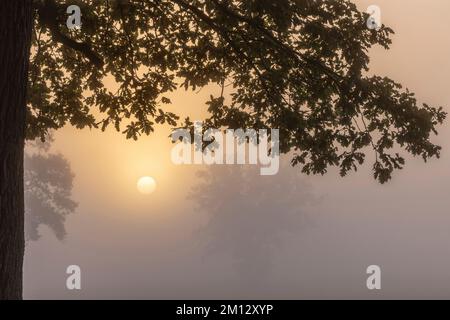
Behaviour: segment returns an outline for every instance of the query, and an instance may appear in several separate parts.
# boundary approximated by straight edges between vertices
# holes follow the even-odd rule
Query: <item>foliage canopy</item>
[[[446,115],[441,109],[418,104],[413,94],[389,78],[368,75],[369,49],[376,44],[388,49],[393,31],[385,26],[378,30],[371,30],[366,27],[367,14],[361,13],[353,3],[347,0],[282,0],[272,1],[250,0],[76,0],[71,3],[80,6],[83,16],[81,30],[69,31],[65,25],[67,16],[65,2],[57,0],[35,0],[36,24],[31,61],[28,103],[28,138],[44,137],[49,129],[57,129],[69,123],[78,128],[97,127],[105,130],[110,124],[130,138],[137,139],[139,135],[152,133],[156,123],[167,123],[172,126],[179,125],[178,116],[165,110],[164,105],[169,104],[168,94],[180,87],[194,90],[212,83],[227,91],[228,95],[212,96],[208,103],[210,115],[207,125],[217,128],[280,128],[280,148],[282,152],[296,151],[292,163],[301,166],[305,173],[326,173],[328,166],[339,166],[342,176],[362,164],[370,147],[375,152],[374,177],[383,183],[390,179],[393,170],[402,168],[405,162],[404,157],[393,150],[402,149],[425,160],[439,156],[440,148],[429,140]],[[105,83],[107,78],[115,80],[117,90],[112,91]],[[183,125],[191,124],[188,118]]]

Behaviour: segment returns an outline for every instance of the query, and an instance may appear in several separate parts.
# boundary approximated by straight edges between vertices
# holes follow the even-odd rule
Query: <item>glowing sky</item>
[[[170,160],[170,130],[159,126],[155,135],[133,142],[114,132],[80,131],[67,127],[57,133],[53,148],[68,158],[76,175],[74,197],[79,204],[78,212],[67,219],[68,238],[60,243],[46,231],[42,240],[27,245],[25,276],[25,298],[246,298],[322,298],[375,297],[365,289],[365,268],[372,263],[382,266],[384,289],[377,297],[450,297],[450,230],[449,198],[450,182],[450,125],[440,127],[440,136],[433,140],[444,146],[441,160],[424,165],[419,159],[409,161],[405,170],[397,174],[389,185],[380,186],[372,179],[370,168],[364,167],[357,173],[341,180],[334,169],[324,177],[305,178],[314,194],[320,199],[314,206],[308,206],[305,225],[292,235],[280,233],[284,244],[272,255],[270,271],[261,275],[261,286],[244,284],[235,266],[236,254],[231,250],[206,254],[197,231],[207,223],[207,215],[195,209],[195,201],[186,198],[199,179],[195,174],[199,167],[175,167]],[[383,22],[396,30],[392,50],[373,49],[371,72],[391,77],[416,92],[420,101],[443,106],[450,111],[450,21],[447,16],[450,9],[449,0],[379,0]],[[200,121],[205,111],[205,102],[211,91],[220,89],[212,87],[197,93],[179,91],[172,96],[172,110]],[[65,268],[72,263],[81,266],[86,284],[81,292],[75,293],[65,290]],[[144,197],[135,190],[138,178],[149,175],[158,181],[158,188],[153,196]],[[283,222],[274,214],[271,219],[260,221],[256,212],[252,219],[262,227]],[[358,5],[363,9],[374,2],[369,0],[359,0]],[[299,199],[297,205],[290,202],[289,206],[304,206],[304,201]],[[225,236],[227,229],[223,234],[218,229],[217,236]]]

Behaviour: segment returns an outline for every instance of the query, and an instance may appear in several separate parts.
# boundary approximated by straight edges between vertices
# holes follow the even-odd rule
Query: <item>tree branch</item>
[[[59,28],[58,21],[58,6],[54,0],[45,0],[41,1],[35,2],[35,6],[37,10],[39,17],[39,21],[41,25],[47,27],[51,34],[53,40],[62,44],[72,49],[81,53],[94,65],[99,68],[102,68],[104,64],[103,59],[95,52],[91,48],[90,44],[76,41],[63,34]]]

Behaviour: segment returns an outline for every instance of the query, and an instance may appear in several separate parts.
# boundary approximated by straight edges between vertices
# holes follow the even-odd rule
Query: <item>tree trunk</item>
[[[24,237],[23,154],[25,133],[26,99],[29,54],[33,19],[32,6],[32,0],[0,0],[0,300],[9,299],[22,299],[22,272],[25,242]]]

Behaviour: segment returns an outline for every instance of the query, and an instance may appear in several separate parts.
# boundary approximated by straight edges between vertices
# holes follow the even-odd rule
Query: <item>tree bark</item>
[[[23,154],[24,150],[26,111],[26,98],[29,56],[33,19],[32,0],[0,0],[0,300],[9,299],[22,299],[22,273],[25,241],[24,236]]]

